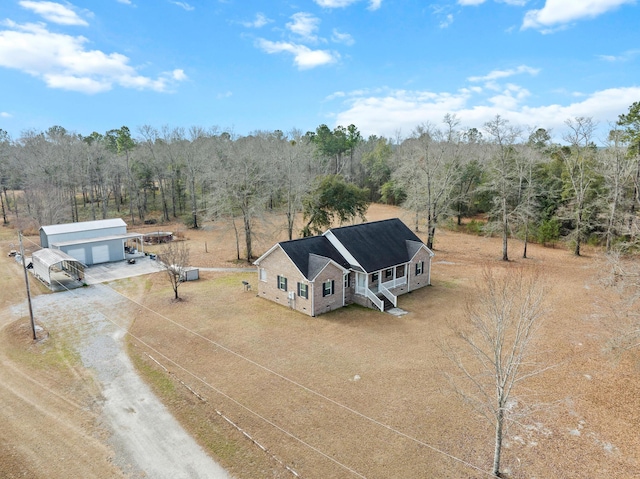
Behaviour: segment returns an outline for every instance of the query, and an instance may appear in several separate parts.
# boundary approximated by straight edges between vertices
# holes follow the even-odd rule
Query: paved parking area
[[[144,257],[136,258],[136,264],[130,264],[126,261],[113,262],[90,266],[85,269],[85,282],[88,284],[96,284],[132,277],[163,271],[161,265],[158,261],[150,259],[148,255]]]

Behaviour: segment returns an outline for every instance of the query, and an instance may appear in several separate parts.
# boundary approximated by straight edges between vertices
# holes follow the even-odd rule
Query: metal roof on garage
[[[101,237],[89,238],[67,241],[53,243],[50,245],[57,248],[61,247],[98,242],[118,240],[123,240],[135,238],[141,238],[145,235],[138,233],[128,233],[126,234],[105,236]]]
[[[90,221],[53,225],[42,226],[40,229],[48,235],[54,235],[66,233],[71,233],[83,231],[98,230],[107,228],[126,227],[126,223],[120,218],[113,218],[115,219],[110,219]]]
[[[59,250],[47,248],[41,249],[32,253],[32,259],[36,258],[42,263],[49,268],[54,265],[60,263],[64,261],[74,262],[78,263],[83,264],[75,258]]]

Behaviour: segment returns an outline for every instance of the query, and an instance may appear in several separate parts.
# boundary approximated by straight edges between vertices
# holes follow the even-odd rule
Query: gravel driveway
[[[124,472],[134,479],[142,478],[167,479],[198,478],[217,479],[229,478],[228,474],[208,456],[192,438],[188,435],[138,376],[123,349],[122,339],[135,313],[135,305],[105,285],[97,284],[90,287],[35,297],[33,303],[34,313],[40,323],[49,331],[68,338],[78,352],[85,367],[91,368],[102,387],[102,403],[101,426],[111,433],[108,442],[115,453],[114,463]]]

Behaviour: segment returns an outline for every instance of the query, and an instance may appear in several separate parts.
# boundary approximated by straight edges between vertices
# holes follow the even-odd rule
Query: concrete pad
[[[163,270],[161,264],[157,260],[152,260],[147,256],[136,258],[136,264],[129,264],[127,260],[110,263],[105,263],[97,265],[93,265],[85,269],[85,282],[88,284],[98,284],[125,278],[133,277],[148,274],[158,272]]]
[[[386,312],[397,317],[403,316],[404,315],[408,313],[407,311],[403,310],[400,308],[395,307],[384,311]]]

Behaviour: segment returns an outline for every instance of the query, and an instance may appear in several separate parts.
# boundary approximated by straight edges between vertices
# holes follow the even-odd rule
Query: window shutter
[[[334,294],[335,290],[335,282],[333,279],[331,282],[331,293],[329,294]]]
[[[276,282],[276,286],[279,290],[280,286],[280,275],[277,275]]]
[[[327,292],[326,285],[327,284],[323,283],[323,294],[322,292],[323,297],[327,296]]]
[[[285,291],[289,290],[287,288],[287,278],[284,278],[284,291]]]

